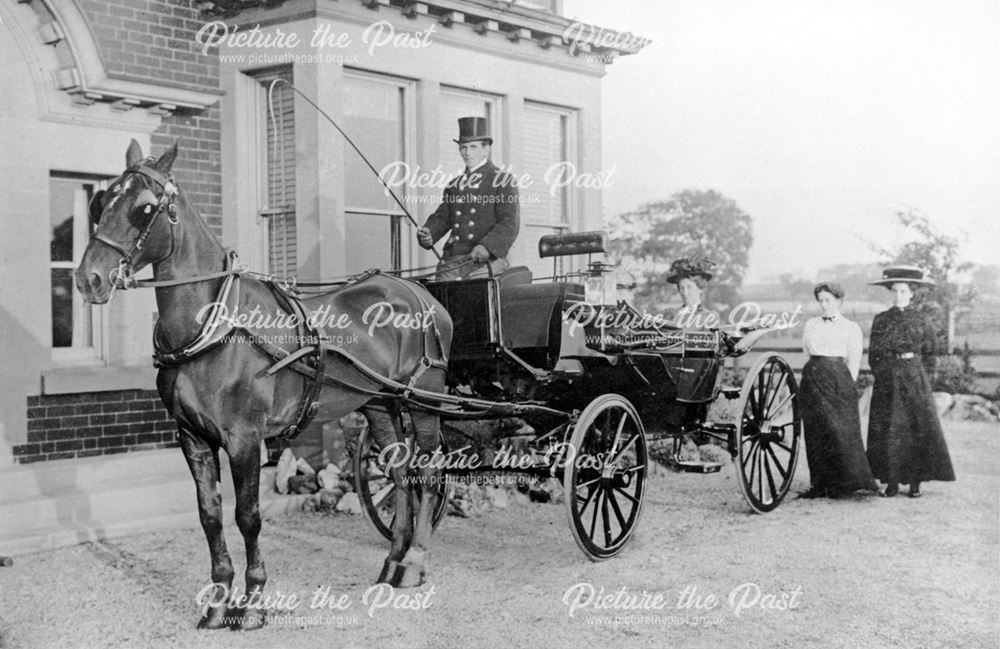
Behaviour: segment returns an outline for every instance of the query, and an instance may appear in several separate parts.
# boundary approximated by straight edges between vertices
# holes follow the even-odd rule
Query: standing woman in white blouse
[[[862,331],[857,323],[848,320],[839,312],[845,292],[838,283],[822,282],[813,289],[822,314],[806,322],[803,333],[803,348],[810,356],[804,368],[799,396],[804,430],[807,458],[811,479],[811,488],[801,496],[806,498],[829,497],[835,498],[861,489],[878,491],[868,463],[861,435],[857,393],[854,382],[858,376],[863,348]]]

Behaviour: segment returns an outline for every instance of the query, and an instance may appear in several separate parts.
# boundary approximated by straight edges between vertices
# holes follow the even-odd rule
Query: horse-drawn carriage
[[[228,454],[236,493],[236,521],[246,545],[245,596],[259,602],[267,578],[259,545],[260,442],[362,410],[370,424],[358,455],[359,490],[371,519],[385,534],[391,521],[393,543],[377,580],[402,587],[423,584],[433,519],[443,511],[440,468],[426,461],[441,441],[441,420],[520,418],[535,430],[526,455],[509,468],[562,480],[572,533],[588,557],[601,560],[620,553],[636,529],[642,507],[649,462],[647,432],[674,440],[675,450],[686,436],[698,433],[719,439],[735,458],[741,487],[751,508],[762,513],[779,505],[789,489],[798,455],[800,431],[793,374],[782,358],[767,354],[750,369],[739,392],[719,387],[720,362],[743,351],[749,341],[714,330],[686,331],[649,318],[614,297],[606,266],[593,263],[585,274],[532,283],[526,271],[509,271],[501,278],[421,284],[378,272],[365,273],[340,286],[321,287],[310,294],[237,265],[171,176],[176,146],[158,158],[145,158],[134,140],[126,155],[127,169],[91,200],[92,237],[76,272],[76,287],[88,302],[105,304],[118,289],[141,287],[155,288],[159,315],[153,341],[161,400],[178,425],[178,438],[196,485],[200,519],[211,552],[213,589],[199,628],[258,628],[265,623],[261,609],[229,599],[234,573],[223,532],[219,452]],[[406,443],[402,411],[409,409],[415,465],[387,467],[396,493],[387,513],[387,492],[371,488],[385,478],[371,449]],[[601,252],[602,236],[571,235],[544,239],[539,254],[550,256]],[[720,394],[739,400],[734,423],[707,422],[707,404]],[[679,468],[704,471],[719,467],[676,460]],[[153,280],[137,280],[134,273],[152,264]],[[374,319],[373,309],[390,313],[386,319]]]
[[[722,464],[681,459],[679,451],[685,438],[695,435],[711,438],[725,447],[735,461],[743,494],[752,511],[767,512],[778,506],[789,490],[800,449],[795,377],[787,363],[774,353],[763,356],[748,372],[741,389],[722,386],[721,369],[726,357],[739,355],[738,339],[719,330],[684,330],[637,310],[617,296],[613,270],[601,262],[590,262],[587,270],[533,283],[526,267],[513,268],[499,278],[425,283],[429,291],[447,310],[456,324],[448,370],[449,396],[438,399],[421,395],[416,406],[437,408],[447,429],[451,420],[517,417],[530,425],[528,444],[519,446],[522,457],[512,459],[508,453],[484,465],[444,454],[445,474],[503,470],[561,480],[572,534],[587,557],[597,560],[615,556],[625,547],[640,517],[649,463],[648,440],[672,440],[671,464],[682,471],[717,472]],[[355,482],[366,516],[380,534],[391,539],[395,489],[384,468],[389,459],[363,430],[354,457]],[[538,246],[541,257],[604,253],[604,235],[598,232],[543,236]],[[734,422],[708,422],[709,404],[717,398],[738,400]],[[443,515],[447,490],[442,486],[434,522]],[[523,437],[526,429],[513,426],[508,434]]]

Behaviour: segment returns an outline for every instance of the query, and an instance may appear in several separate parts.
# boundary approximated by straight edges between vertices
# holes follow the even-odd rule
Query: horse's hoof
[[[253,631],[264,627],[266,623],[264,615],[258,611],[245,611],[231,627],[233,631]]]
[[[404,568],[398,561],[387,559],[379,576],[375,583],[387,583],[394,587],[398,586],[403,576]]]
[[[200,620],[197,625],[197,629],[202,630],[216,630],[230,627],[230,622],[227,618],[228,614],[227,610],[223,608],[211,608]]]
[[[402,576],[398,583],[398,588],[413,588],[418,587],[424,584],[426,571],[422,565],[414,564],[404,564]]]

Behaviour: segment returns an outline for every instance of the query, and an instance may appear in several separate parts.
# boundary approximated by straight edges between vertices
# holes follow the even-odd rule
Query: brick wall
[[[158,155],[178,141],[179,153],[173,168],[175,178],[190,202],[196,207],[217,235],[221,237],[221,156],[219,107],[215,106],[197,114],[177,114],[163,119],[162,127],[152,135],[152,155]]]
[[[79,0],[94,33],[106,72],[112,78],[142,81],[154,81],[159,84],[196,90],[218,89],[218,60],[216,51],[203,52],[195,37],[205,21],[196,6],[197,0]]]
[[[27,443],[14,446],[12,450],[16,462],[22,463],[93,456],[176,446],[176,424],[167,414],[155,390],[125,390],[76,394],[27,397]]]
[[[205,53],[195,36],[206,21],[193,0],[81,0],[81,5],[92,27],[104,66],[109,77],[201,91],[211,91],[219,89],[219,67],[216,47]],[[158,155],[178,140],[179,155],[174,167],[174,174],[183,190],[217,233],[221,235],[221,167],[219,110],[217,106],[201,112],[180,112],[164,118],[161,128],[153,134],[151,155]]]

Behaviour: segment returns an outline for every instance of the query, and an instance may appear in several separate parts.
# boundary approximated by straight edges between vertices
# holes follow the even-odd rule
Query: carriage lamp
[[[593,305],[613,305],[617,303],[617,284],[615,275],[611,270],[611,265],[601,261],[589,263],[586,277],[584,278],[585,298],[586,302]]]

